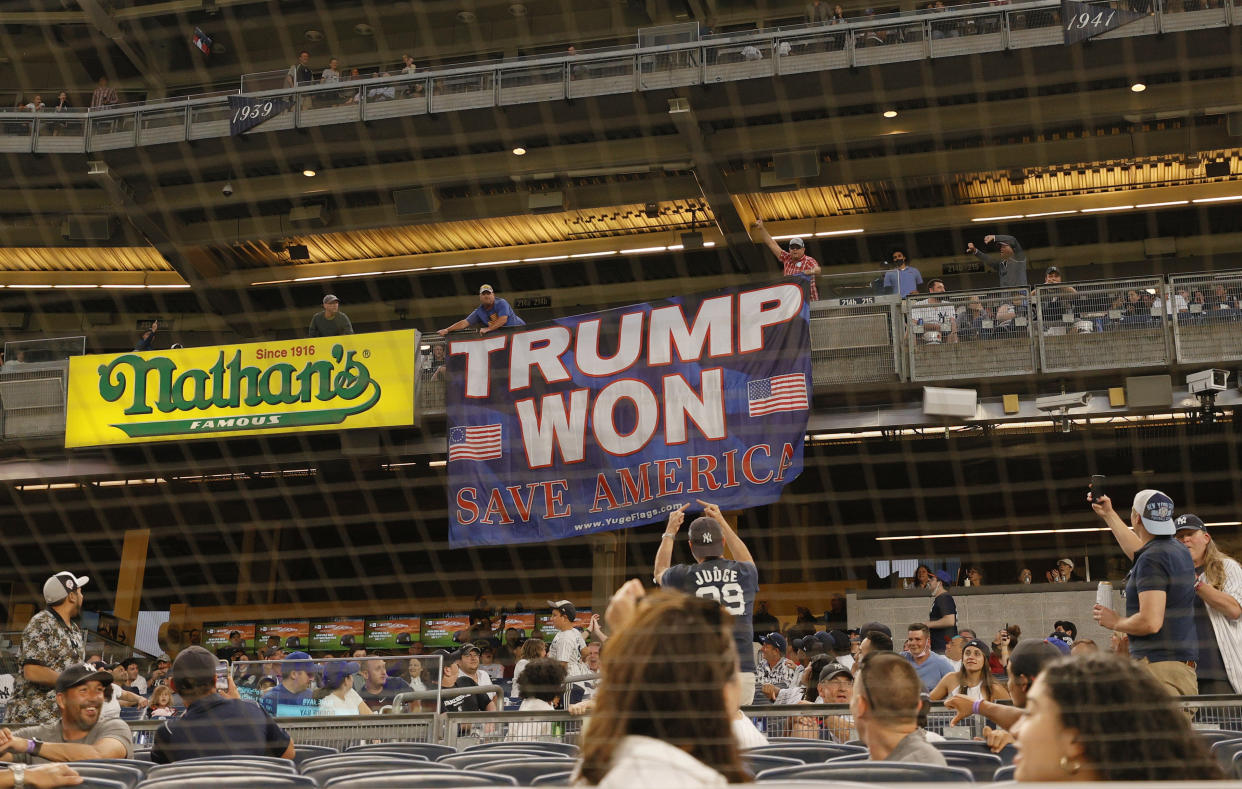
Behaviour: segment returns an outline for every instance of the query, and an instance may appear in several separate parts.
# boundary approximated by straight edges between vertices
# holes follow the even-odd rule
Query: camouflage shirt
[[[75,623],[66,624],[56,612],[49,608],[35,614],[24,629],[18,659],[19,666],[34,664],[60,672],[70,665],[85,660],[83,633]],[[45,724],[58,720],[60,715],[53,688],[32,683],[19,674],[16,680],[13,698],[7,709],[6,718],[11,723]]]

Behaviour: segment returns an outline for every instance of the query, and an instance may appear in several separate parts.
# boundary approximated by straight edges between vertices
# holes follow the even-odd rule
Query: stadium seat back
[[[743,753],[742,762],[748,767],[752,774],[756,775],[765,770],[781,767],[790,767],[804,764],[801,760],[788,757],[750,752]]]
[[[377,752],[369,753],[345,753],[319,756],[308,759],[299,765],[299,773],[307,773],[323,764],[341,765],[346,764],[362,764],[375,763],[379,761],[414,768],[421,764],[433,764],[424,758],[414,754]]]
[[[295,744],[295,754],[293,760],[296,765],[300,765],[307,760],[318,756],[329,755],[339,753],[338,749],[327,746],[322,746]]]
[[[988,782],[1003,765],[1001,758],[995,754],[967,751],[940,750],[940,752],[950,767],[959,767],[969,770],[977,782]]]
[[[812,741],[808,741],[805,745],[782,743],[749,749],[744,753],[753,753],[778,756],[796,759],[805,764],[821,763],[830,758],[856,753],[867,753],[864,747],[842,744]]]
[[[439,756],[447,754],[456,753],[456,749],[451,746],[435,743],[426,743],[401,741],[376,743],[353,746],[346,749],[343,753],[355,753],[373,750],[398,751],[426,756],[429,759],[434,760]]]
[[[545,775],[571,771],[576,764],[576,760],[565,756],[554,758],[528,758],[503,762],[494,762],[478,766],[478,771],[510,776],[516,780],[519,785],[528,785],[536,778]]]
[[[834,782],[851,781],[866,783],[948,783],[975,782],[972,773],[964,768],[890,762],[846,762],[829,764],[813,764],[769,770],[759,775],[756,780],[761,783],[822,780]]]
[[[258,787],[265,789],[317,789],[318,786],[314,780],[306,776],[273,772],[256,775],[252,772],[247,774],[222,774],[216,773],[195,773],[188,775],[171,774],[158,779],[149,778],[138,785],[135,789],[254,789]]]
[[[120,782],[128,789],[130,789],[144,779],[144,772],[139,769],[124,765],[111,765],[103,763],[94,763],[88,764],[80,762],[75,762],[70,765],[76,772],[84,778],[110,780]]]
[[[446,789],[460,787],[495,786],[516,786],[517,782],[510,776],[488,773],[464,771],[423,771],[388,771],[363,774],[350,778],[334,779],[324,784],[322,789]]]
[[[1234,739],[1230,740],[1220,740],[1211,744],[1211,751],[1223,769],[1228,772],[1232,769],[1233,761],[1235,755],[1242,751],[1242,739]]]
[[[571,772],[553,773],[544,775],[534,779],[530,782],[530,786],[568,786],[573,773]]]
[[[461,753],[472,753],[485,750],[512,749],[535,751],[552,751],[574,756],[579,755],[579,747],[570,743],[558,742],[548,742],[532,740],[524,741],[504,741],[476,744],[463,749]]]
[[[1016,768],[1011,764],[1003,766],[995,772],[992,778],[992,782],[995,783],[1013,781]]]
[[[151,762],[133,759],[92,759],[72,762],[72,766],[100,764],[108,766],[123,766],[138,770],[141,774],[145,775],[154,766]]]
[[[376,760],[367,762],[354,762],[342,764],[323,763],[311,768],[304,770],[302,774],[312,778],[321,786],[335,779],[354,777],[379,771],[394,772],[458,772],[454,767],[428,762],[404,762]]]

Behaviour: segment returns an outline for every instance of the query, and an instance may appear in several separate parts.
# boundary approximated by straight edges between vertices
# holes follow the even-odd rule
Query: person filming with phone
[[[221,674],[216,657],[200,646],[190,646],[180,652],[173,664],[169,687],[181,696],[188,708],[180,719],[165,720],[155,732],[150,761],[161,764],[208,756],[229,755],[260,755],[293,759],[295,752],[293,741],[260,706],[242,701],[227,669]]]
[[[1134,497],[1128,527],[1113,508],[1110,498],[1102,493],[1094,479],[1087,497],[1093,509],[1109,527],[1122,550],[1135,563],[1125,582],[1125,616],[1098,603],[1093,609],[1093,617],[1100,626],[1129,635],[1131,655],[1174,695],[1198,695],[1198,683],[1196,674],[1199,652],[1195,622],[1196,573],[1190,552],[1174,538],[1178,529],[1173,516],[1174,501],[1158,490],[1142,490]]]

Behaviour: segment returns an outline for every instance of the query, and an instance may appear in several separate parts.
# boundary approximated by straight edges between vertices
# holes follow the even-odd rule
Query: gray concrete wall
[[[1104,649],[1108,649],[1110,632],[1098,626],[1091,615],[1096,595],[1095,584],[1076,584],[963,588],[950,590],[958,608],[957,625],[977,630],[981,639],[990,644],[998,629],[1008,624],[1020,625],[1023,640],[1037,637],[1042,639],[1052,632],[1055,620],[1071,620],[1077,627],[1080,638],[1091,638]],[[883,622],[892,628],[896,647],[900,650],[908,623],[927,621],[932,602],[929,595],[904,592],[851,591],[847,594],[849,627],[856,628],[869,621]],[[1113,608],[1124,614],[1124,601],[1118,590],[1113,591]]]

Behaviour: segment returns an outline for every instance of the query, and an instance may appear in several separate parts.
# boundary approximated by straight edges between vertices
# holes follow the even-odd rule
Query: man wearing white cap
[[[812,301],[818,301],[818,294],[815,282],[815,276],[821,272],[821,266],[813,257],[806,255],[804,242],[800,237],[791,238],[788,243],[788,251],[782,250],[764,226],[762,220],[756,220],[752,227],[759,232],[761,239],[778,259],[782,265],[785,276],[803,275],[810,277],[810,295]]]
[[[323,310],[313,316],[308,332],[308,337],[328,337],[355,334],[349,317],[339,309],[340,299],[333,294],[329,294],[323,297]]]
[[[479,289],[480,306],[465,318],[444,329],[438,330],[439,336],[444,336],[451,332],[465,329],[471,326],[479,326],[479,334],[483,335],[505,327],[519,327],[527,324],[518,316],[506,300],[496,298],[492,286],[484,283]]]
[[[1129,635],[1131,657],[1139,661],[1174,695],[1198,695],[1196,670],[1199,653],[1194,615],[1196,573],[1190,552],[1175,539],[1177,528],[1173,515],[1174,503],[1165,493],[1148,489],[1137,493],[1132,506],[1131,526],[1127,527],[1114,510],[1108,496],[1094,497],[1092,507],[1110,528],[1123,551],[1135,562],[1125,584],[1126,616],[1098,604],[1093,607],[1093,615],[1099,626]]]
[[[74,620],[81,612],[84,598],[82,589],[89,581],[88,577],[77,577],[72,572],[62,571],[47,579],[42,590],[48,607],[33,616],[24,629],[18,659],[21,670],[16,682],[13,698],[7,709],[6,719],[15,723],[46,724],[60,719],[55,687],[59,676],[67,667],[84,662],[84,641],[82,632]]]

